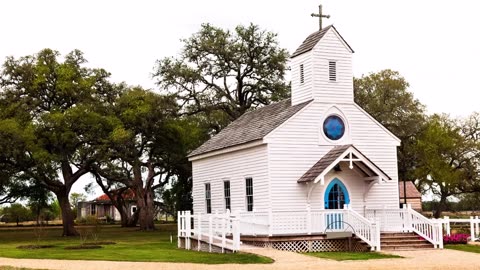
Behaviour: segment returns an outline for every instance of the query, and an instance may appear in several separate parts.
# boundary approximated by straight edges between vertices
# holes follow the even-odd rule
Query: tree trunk
[[[441,215],[446,208],[447,200],[447,196],[446,196],[442,194],[440,200],[440,201],[436,210],[434,214],[434,218],[440,218]]]
[[[138,222],[138,211],[134,213],[131,215],[128,214],[128,210],[125,205],[118,207],[115,205],[119,210],[121,217],[121,227],[136,227]],[[120,207],[121,209],[121,210],[119,209]]]
[[[63,232],[62,236],[78,236],[79,234],[76,230],[74,226],[74,218],[69,201],[68,196],[68,192],[63,192],[59,191],[61,192],[56,193],[57,198],[59,202],[59,204],[61,211],[63,228]]]
[[[146,231],[150,231],[155,229],[154,220],[154,205],[153,192],[148,190],[144,190],[143,186],[136,188],[137,204],[137,209],[138,213],[140,230]]]

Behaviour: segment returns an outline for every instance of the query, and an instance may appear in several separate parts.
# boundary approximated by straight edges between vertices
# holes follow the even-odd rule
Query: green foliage
[[[105,106],[115,100],[124,87],[120,85],[114,85],[108,81],[110,74],[102,69],[95,69],[84,67],[87,61],[79,50],[74,50],[61,59],[59,53],[50,49],[45,49],[34,55],[17,58],[8,57],[0,71],[0,105],[2,109],[0,116],[0,169],[4,174],[1,192],[17,198],[25,196],[28,187],[42,185],[56,195],[64,212],[65,235],[76,234],[73,224],[73,216],[68,201],[70,188],[81,176],[87,174],[89,165],[96,157],[92,146],[98,144],[98,135],[111,123],[102,117]],[[13,190],[20,190],[24,193],[14,194]]]
[[[160,87],[171,91],[175,93],[180,103],[188,114],[199,114],[205,117],[206,123],[217,132],[227,124],[240,116],[248,110],[288,97],[290,89],[284,79],[285,71],[287,67],[288,54],[285,49],[279,48],[276,34],[260,29],[258,25],[237,26],[234,31],[225,30],[208,24],[202,24],[201,29],[189,38],[183,40],[183,50],[177,58],[165,58],[158,61],[154,77]]]
[[[398,162],[399,176],[400,180],[405,180],[414,179],[414,170],[418,162],[415,147],[416,142],[423,130],[425,125],[425,107],[407,90],[409,86],[408,82],[398,72],[387,69],[358,78],[354,78],[354,86],[355,102],[358,104],[372,116],[401,140],[401,144],[398,148]]]
[[[4,208],[3,210],[3,214],[2,221],[5,222],[13,222],[17,223],[18,226],[20,222],[28,221],[32,219],[32,216],[30,210],[26,207],[21,204],[15,203],[9,206]]]
[[[435,210],[434,216],[438,218],[447,206],[447,201],[450,196],[461,194],[466,191],[470,190],[470,183],[474,182],[479,169],[476,159],[472,157],[472,153],[478,152],[471,140],[465,137],[462,133],[461,122],[450,119],[447,115],[433,115],[429,120],[426,128],[417,142],[416,149],[419,160],[415,173],[422,186],[428,187],[431,192],[440,198],[438,206]]]
[[[140,262],[173,262],[215,264],[235,263],[240,264],[273,263],[272,259],[247,253],[221,254],[203,252],[189,251],[182,249],[178,249],[176,241],[170,244],[170,234],[176,235],[176,225],[160,225],[159,230],[148,232],[140,232],[136,229],[105,226],[102,229],[102,241],[112,241],[118,243],[114,245],[107,245],[100,249],[75,251],[63,249],[67,246],[78,245],[78,238],[72,238],[58,237],[59,229],[55,228],[49,228],[50,233],[41,242],[46,245],[54,245],[55,247],[47,249],[39,249],[34,251],[15,248],[20,245],[27,245],[32,243],[32,231],[27,229],[17,230],[0,230],[0,253],[2,257],[17,258],[48,259],[77,260],[127,261]]]

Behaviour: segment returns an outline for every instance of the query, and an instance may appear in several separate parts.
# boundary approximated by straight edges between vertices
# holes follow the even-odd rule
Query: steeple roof
[[[329,30],[333,28],[338,35],[350,50],[353,54],[354,51],[338,32],[334,26],[330,25],[326,27],[309,35],[297,49],[291,56],[291,58],[293,58],[304,53],[311,51],[314,47],[324,36]]]

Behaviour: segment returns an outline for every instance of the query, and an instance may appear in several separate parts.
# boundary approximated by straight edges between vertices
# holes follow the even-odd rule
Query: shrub
[[[467,243],[469,239],[469,235],[467,234],[451,234],[450,236],[446,235],[444,236],[443,241],[444,239],[444,244],[467,244]]]

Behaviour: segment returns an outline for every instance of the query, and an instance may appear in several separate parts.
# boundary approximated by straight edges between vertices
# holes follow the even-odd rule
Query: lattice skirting
[[[274,241],[270,242],[260,241],[243,241],[243,243],[250,245],[261,247],[272,248],[285,251],[302,252],[322,252],[343,251],[347,251],[364,252],[369,250],[368,246],[354,239],[349,243],[348,239],[323,239],[321,240],[296,240]]]

